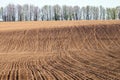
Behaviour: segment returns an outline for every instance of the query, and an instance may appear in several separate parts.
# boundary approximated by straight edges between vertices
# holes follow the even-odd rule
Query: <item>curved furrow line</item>
[[[87,74],[84,70],[85,69],[84,66],[79,65],[79,63],[77,61],[70,59],[68,56],[65,57],[65,56],[61,58],[58,57],[57,59],[59,59],[60,63],[61,63],[67,66],[67,68],[70,68],[73,73],[74,74],[76,75],[76,73],[81,74],[84,78],[89,79],[90,77],[88,77],[88,76],[91,76],[92,77],[91,74]],[[77,76],[80,76],[80,75],[77,75]],[[72,70],[74,70],[73,72]],[[76,62],[77,62],[77,63]],[[76,64],[75,64],[76,63]],[[75,73],[74,73],[75,72]],[[85,73],[85,74],[84,73]],[[87,75],[87,76],[86,76]]]
[[[19,79],[22,80],[27,80],[27,75],[26,77],[27,73],[26,74],[27,70],[25,69],[19,69],[19,77],[20,75]]]
[[[36,30],[36,41],[35,39],[36,43],[35,41],[35,48],[36,46],[35,52],[38,52],[39,48],[39,30]]]
[[[120,35],[119,37],[120,31],[120,27],[118,26],[117,25],[118,35],[116,32],[116,37],[118,37],[118,41],[115,42],[118,43],[120,48]]]
[[[45,65],[43,65],[42,66],[42,70],[45,72],[50,74],[51,75],[46,75],[48,78],[48,80],[50,80],[49,77],[47,76],[52,76],[53,79],[58,80],[63,80],[59,74],[57,74],[57,75],[56,77],[56,73],[51,72],[51,70],[55,70],[49,67],[51,66],[46,65],[47,64],[45,59],[44,59],[40,62],[43,62],[41,63]],[[55,72],[59,73],[57,71]]]
[[[92,68],[93,66],[93,70],[95,67],[97,70],[97,71],[101,72],[102,69],[102,74],[105,73],[103,74],[108,75],[108,72],[110,76],[108,77],[115,79],[117,79],[118,75],[118,73],[114,72],[112,71],[114,70],[108,69],[108,68],[95,63],[91,63],[93,62],[89,63],[87,61],[87,65],[85,65]],[[76,59],[78,55],[74,57],[76,58],[74,59]],[[81,58],[77,59],[78,60],[82,61],[79,59]],[[83,64],[84,66],[84,62],[82,62]],[[103,70],[104,68],[104,72]],[[117,74],[117,78],[116,76]],[[81,63],[81,62],[80,61],[80,63]]]
[[[96,31],[98,28],[94,26],[93,33],[94,39],[90,41],[93,41],[96,46],[95,45],[96,49],[97,51],[101,46],[101,45],[98,40],[97,38],[98,36],[97,35],[97,31]],[[93,46],[94,46],[94,45],[93,44]]]
[[[113,54],[115,55],[109,53],[111,52],[108,51],[103,51],[105,52],[101,51],[93,52],[89,51],[88,53],[87,51],[85,52],[81,55],[85,55],[82,57],[88,57],[86,58],[90,60],[92,59],[92,61],[96,63],[101,62],[99,63],[105,65],[109,63],[109,64],[113,64],[117,66],[118,65],[120,64],[118,63],[116,63],[116,61],[119,57],[118,58],[116,53]],[[90,55],[89,53],[94,53]],[[78,52],[78,54],[79,54],[79,53]],[[109,55],[111,56],[108,56]],[[112,57],[112,55],[113,55],[113,56]],[[90,58],[91,59],[89,59],[89,58]],[[109,67],[110,67],[110,66],[109,65]]]
[[[92,63],[88,63],[88,65],[90,65],[92,67],[96,68],[98,72],[99,71],[103,73],[108,74],[113,77],[119,77],[118,73],[116,72],[115,72],[109,68],[107,67],[102,66],[102,65],[91,62]]]
[[[47,80],[48,79],[48,80],[53,80],[55,78],[51,75],[51,73],[49,73],[49,71],[45,71],[42,67],[40,68],[38,67],[35,68],[36,71],[36,75],[37,75],[37,80]],[[43,71],[46,74],[46,76],[43,74]],[[37,65],[36,65],[37,66]],[[47,77],[46,76],[47,76]]]
[[[27,31],[26,36],[25,35],[24,42],[25,44],[24,44],[24,47],[25,48],[24,51],[28,51],[28,52],[34,51],[34,48],[35,48],[35,44],[34,44],[35,43],[33,39],[34,39],[34,34],[35,32],[34,33],[32,32],[32,30]],[[33,33],[33,34],[32,34]],[[32,40],[32,41],[31,40]]]
[[[18,34],[18,35],[14,36],[13,44],[15,44],[15,45],[13,45],[14,46],[14,53],[17,50],[18,52],[23,51],[24,48],[24,35],[23,35],[24,31],[20,33],[21,35]],[[19,36],[18,38],[17,36]],[[17,38],[16,37],[17,37]]]
[[[83,56],[83,55],[79,56],[79,54],[78,55],[75,55],[74,53],[70,53],[70,54],[73,59],[76,59],[77,61],[80,61],[81,64],[81,60],[83,64],[85,62],[86,64],[89,64],[88,60],[89,60],[89,57],[85,59],[85,58],[83,58],[84,56],[87,57],[86,55],[88,55],[89,53]],[[106,61],[106,60],[104,60],[104,58],[103,59],[104,61],[102,62],[101,64],[103,64],[103,62],[105,63],[105,62],[110,63],[110,61]],[[86,59],[88,59],[86,63]],[[99,64],[96,64],[96,65],[99,65]],[[98,60],[99,61],[99,59]],[[101,59],[101,60],[103,60]],[[101,58],[101,57],[100,57]],[[83,61],[82,60],[83,60]],[[85,61],[84,61],[85,60]]]
[[[90,42],[88,41],[88,38],[91,36],[92,36],[93,32],[91,30],[90,31],[88,31],[89,33],[86,32],[85,34],[85,27],[84,30],[81,32],[81,29],[79,29],[78,27],[75,27],[76,30],[78,35],[79,34],[79,38],[81,38],[81,35],[83,35],[83,32],[85,35],[84,35],[84,37],[81,43],[79,42],[81,47],[82,46],[81,48],[83,48],[85,44],[86,45],[86,44],[89,45],[89,47],[87,46],[87,48],[90,48],[91,49],[93,47]],[[77,44],[77,43],[74,43]],[[79,49],[82,50],[82,49]],[[75,41],[75,42],[77,42]],[[73,35],[74,36],[74,35]],[[94,49],[94,48],[93,48]]]
[[[19,70],[16,70],[16,80],[19,80]]]
[[[65,80],[63,79],[68,80],[73,79],[71,77],[65,74],[65,73],[58,70],[50,66],[51,68],[50,67],[48,71],[51,72],[51,73],[54,77],[55,79],[60,80]]]
[[[57,73],[59,72],[54,70],[55,69],[50,69],[48,65],[47,69],[45,66],[42,66],[42,68],[45,72],[49,72],[54,78],[56,80],[63,80],[63,77],[62,79],[63,76],[59,76],[61,75]],[[47,76],[48,76],[48,75],[47,74]]]
[[[85,67],[86,69],[85,70],[88,70],[86,72],[88,72],[89,73],[89,71],[91,71],[92,70],[94,72],[94,69],[96,74],[96,71],[98,71],[99,74],[102,74],[105,75],[104,77],[107,77],[108,79],[119,79],[115,76],[113,74],[111,77],[110,73],[108,74],[108,73],[106,73],[106,71],[103,71],[101,72],[101,70],[99,70],[99,67],[98,67],[99,65],[96,66],[88,66],[87,64],[86,67]],[[87,68],[87,67],[89,67]],[[91,69],[89,70],[89,69]],[[95,69],[96,69],[96,70]]]
[[[103,34],[104,35],[104,32],[102,32],[103,30],[100,29],[104,28],[104,26],[102,26],[97,28],[96,27],[94,27],[94,35],[96,37],[96,40],[97,40],[97,44],[99,44],[98,48],[103,50],[107,48],[107,47],[104,45],[104,43],[102,43],[102,39],[101,38],[102,36],[98,34]],[[99,31],[100,33],[98,33]],[[101,33],[102,32],[102,33]]]
[[[92,70],[88,70],[89,73],[93,74],[98,78],[104,80],[119,80],[119,78],[109,76],[109,75],[102,73],[101,73],[97,71]]]
[[[10,40],[9,40],[10,42],[8,42],[10,45],[6,47],[10,49],[8,51],[13,51],[15,49],[16,45],[12,45],[15,44],[15,40],[14,39],[16,38],[14,37],[16,33],[14,32],[11,33],[11,37]],[[9,47],[10,47],[10,48]]]
[[[85,62],[86,64],[89,64],[89,60],[91,60],[92,61],[92,59],[91,58],[93,58],[95,55],[94,56],[93,55],[90,56],[90,55],[87,54],[84,52],[83,54],[82,52],[79,51],[79,52],[78,51],[68,51],[69,52],[69,56],[65,56],[65,59],[67,59],[69,61],[70,59],[73,61],[74,61],[74,64],[76,62],[76,64],[81,64],[81,62],[79,62],[79,59],[73,58],[77,56],[78,57],[79,56],[79,58],[82,58],[82,60],[84,60],[83,62]],[[95,62],[97,62],[98,64],[103,64],[104,61],[103,61],[102,62],[98,60],[99,61],[95,60]],[[75,52],[76,54],[74,54]],[[85,56],[86,58],[84,58]],[[87,61],[86,59],[88,59]],[[75,55],[77,55],[75,56]],[[82,57],[83,57],[83,58]],[[85,60],[84,59],[85,59]]]
[[[105,65],[106,63],[110,63],[113,64],[114,62],[113,62],[114,60],[110,62],[110,60],[112,60],[113,58],[109,57],[105,55],[103,56],[103,53],[102,52],[99,52],[100,54],[97,54],[98,52],[97,53],[93,51],[91,52],[91,51],[88,52],[88,51],[84,51],[84,52],[78,52],[78,51],[69,51],[69,53],[75,57],[73,54],[75,53],[77,53],[75,54],[77,58],[78,56],[82,58],[82,57],[84,58],[84,57],[86,57],[86,59],[90,60],[95,62],[96,61],[97,64],[99,62],[99,64],[104,64]],[[94,53],[90,55],[89,53]],[[107,52],[105,52],[104,54],[106,54]],[[116,65],[118,65],[117,63]],[[108,58],[106,59],[106,58]],[[101,54],[102,54],[102,55]],[[100,59],[101,59],[101,60]]]
[[[85,49],[92,49],[94,47],[92,45],[88,39],[90,38],[90,36],[92,36],[93,35],[93,31],[91,31],[93,29],[91,28],[88,30],[88,29],[86,29],[86,34],[87,36],[84,39],[81,45],[83,46],[83,45],[86,45],[87,44],[88,46],[85,46]],[[81,32],[77,30],[77,27],[75,27],[78,34]],[[74,35],[73,35],[74,36]],[[76,41],[75,42],[76,42]],[[77,43],[76,44],[77,44]]]
[[[105,29],[105,34],[107,39],[109,39],[107,41],[109,40],[110,43],[108,45],[105,45],[109,47],[110,46],[112,48],[112,46],[117,46],[118,47],[118,44],[116,44],[117,41],[113,37],[112,38],[108,35],[109,33],[108,29]],[[114,44],[114,45],[111,45],[111,44]],[[109,48],[109,50],[112,50]],[[115,37],[115,36],[114,36]],[[110,45],[111,45],[111,46]]]
[[[8,76],[9,79],[7,80],[15,80],[16,76],[15,78],[16,73],[15,75],[16,65],[15,67],[16,62],[12,62],[12,67],[9,73],[9,78]]]
[[[107,30],[106,26],[104,26],[102,27],[99,28],[103,30],[101,30],[103,35],[105,36],[103,37],[99,36],[101,37],[99,40],[100,44],[104,46],[104,48],[102,49],[109,50],[110,50],[108,46],[105,41],[106,41],[106,38],[108,43],[108,39],[110,42],[110,38],[107,36],[106,32],[106,28]]]
[[[18,71],[19,75],[17,76],[19,76],[19,80],[27,80],[27,67],[24,61],[20,60],[22,61],[19,61],[19,73]]]
[[[66,80],[70,79],[71,79],[71,78],[62,72],[49,65],[47,62],[48,58],[50,60],[49,58],[51,57],[49,57],[45,58],[44,62],[45,61],[46,62],[42,64],[46,64],[48,65],[44,65],[43,68],[45,70],[51,74],[54,78],[59,80],[63,80],[66,79],[64,80],[68,79]],[[53,58],[53,59],[54,59],[55,58]],[[52,71],[52,72],[51,73],[51,71]],[[56,76],[55,77],[55,75],[56,75]],[[52,59],[52,58],[51,58],[51,59]]]
[[[35,74],[34,70],[32,70],[31,66],[28,66],[28,67],[31,72],[33,76],[33,80],[38,80],[36,78],[36,74]]]
[[[19,80],[19,74],[18,76],[19,72],[18,74],[19,70],[19,65],[18,67],[19,63],[17,62],[15,62],[14,71],[14,75],[13,73],[14,77],[14,80]]]
[[[12,63],[8,65],[10,66],[8,70],[7,68],[8,73],[6,77],[8,80],[10,80],[10,76],[12,68],[13,68],[13,64]]]
[[[87,40],[88,36],[90,36],[91,33],[89,35],[87,35],[87,33],[85,32],[85,27],[83,27],[83,31],[82,34],[80,34],[80,31],[79,31],[80,29],[76,27],[74,28],[76,29],[78,35],[79,34],[79,39],[81,35],[83,35],[84,34],[84,37],[81,44],[80,44],[81,48],[78,48],[76,47],[77,49],[81,49],[82,50],[81,48],[83,48],[83,45],[85,45],[86,40]],[[74,38],[72,38],[75,35],[71,34],[72,42],[74,42],[74,45],[78,43],[75,43],[76,41],[74,40]],[[71,32],[72,33],[72,32]]]
[[[120,55],[119,54],[120,50],[118,51],[109,51],[105,54],[108,58],[113,59],[115,59],[111,61],[114,61],[116,60],[119,59]]]
[[[94,36],[94,26],[93,28],[91,27],[86,30],[90,33],[87,33],[88,37],[87,35],[86,41],[84,41],[84,45],[82,46],[87,45],[87,49],[90,50],[90,49],[95,50],[96,48],[95,49],[96,44],[95,43],[93,47],[93,44],[92,39],[93,41],[95,37]],[[79,32],[78,31],[78,33],[79,33]],[[95,42],[95,41],[94,40],[94,42]]]
[[[50,80],[54,80],[54,78],[52,74],[50,72],[43,68],[45,66],[40,65],[45,63],[41,62],[41,60],[40,60],[36,63],[38,64],[34,66],[34,68],[38,74],[38,76],[37,74],[38,80],[43,80],[47,79]],[[44,73],[44,70],[47,76],[47,78],[43,76],[45,75],[42,74],[43,71]],[[48,67],[47,66],[47,68],[48,68]]]
[[[6,68],[3,69],[2,74],[1,80],[5,80],[6,79],[10,80],[10,76],[11,70],[13,67],[11,61],[10,64],[9,62],[7,66],[6,64]]]
[[[4,70],[7,65],[8,64],[4,63],[0,62],[0,75],[3,70]],[[1,61],[1,60],[0,59],[0,61]]]
[[[118,35],[113,32],[119,33],[120,31],[118,30],[119,28],[115,26],[113,26],[111,30],[114,31],[110,33],[112,33],[112,36],[113,40],[112,38],[111,42],[118,47],[120,47],[120,44],[116,43],[119,42],[115,40],[118,40]],[[108,31],[107,29],[106,34],[109,34],[109,29]],[[107,36],[109,37],[110,35]],[[114,27],[114,28],[113,29],[113,27]],[[114,34],[114,35],[113,36],[113,34]]]
[[[22,37],[21,40],[21,44],[19,45],[23,48],[20,50],[25,51],[25,38],[28,32],[28,30],[24,30],[23,33],[24,34],[20,37]]]
[[[40,69],[39,71],[41,75],[42,79],[43,80],[58,80],[55,78],[56,77],[52,75],[54,74],[50,74],[52,73],[48,70],[49,68],[49,66],[48,66],[45,68],[46,65],[44,59],[42,60],[41,58],[39,61],[39,65],[41,65],[41,71]],[[41,63],[42,63],[43,64],[41,64]]]
[[[1,35],[0,41],[1,49],[2,52],[6,50],[5,49],[6,45],[3,44],[6,44],[6,40],[9,40],[11,38],[7,39],[6,33],[2,33],[1,31],[0,35]]]
[[[6,77],[8,73],[7,72],[9,68],[9,64],[5,63],[3,67],[4,67],[0,73],[0,80],[3,80],[8,78]]]
[[[41,68],[41,64],[40,66],[36,66],[40,64],[36,64],[36,61],[33,61],[31,66],[30,66],[32,73],[34,77],[34,80],[43,80],[44,79],[40,72],[43,71],[39,68]],[[38,68],[37,69],[37,67],[38,67]]]
[[[12,36],[14,36],[14,32],[9,33],[11,34],[11,36],[9,40],[7,40],[7,45],[6,43],[7,47],[6,45],[6,51],[7,53],[12,51],[14,46],[16,45],[13,46],[14,41],[14,37]]]
[[[47,73],[48,74],[43,68],[40,73],[40,74],[42,78],[42,80],[48,80],[48,79],[47,75],[48,77]]]
[[[75,53],[78,55],[76,55],[77,58],[78,56],[82,58],[83,57],[83,58],[86,57],[88,60],[93,60],[93,61],[96,61],[102,64],[104,64],[106,62],[106,57],[111,60],[110,57],[108,57],[105,55],[106,54],[106,52],[104,54],[101,52],[100,51],[97,51],[97,53],[96,53],[96,51],[94,52],[94,51],[89,51],[89,52],[88,51],[80,52],[79,51],[69,51],[69,52],[71,55]],[[89,54],[89,53],[93,53],[93,54]],[[97,53],[100,53],[100,54],[97,54]],[[73,55],[75,59],[75,56]],[[107,60],[107,63],[109,60]],[[99,60],[100,58],[101,60]],[[101,54],[103,54],[101,55]]]
[[[31,57],[27,59],[24,64],[25,67],[24,67],[26,70],[26,74],[27,80],[37,80],[34,75],[35,74],[31,67],[33,65],[32,56],[29,56]]]
[[[36,66],[39,65],[36,61],[32,61],[33,59],[32,57],[30,61],[27,61],[31,64],[28,64],[28,68],[31,72],[33,76],[32,75],[33,79],[34,80],[47,80],[47,75],[45,71],[43,70],[42,69],[40,64],[40,66]],[[46,75],[45,76],[45,74],[46,74]]]
[[[77,70],[74,70],[75,68],[74,69],[72,67],[69,66],[66,66],[66,64],[61,64],[61,63],[58,63],[58,60],[56,59],[55,60],[52,60],[50,61],[50,58],[49,61],[47,61],[49,66],[52,66],[54,70],[54,68],[57,70],[64,72],[64,74],[68,75],[70,77],[75,79],[79,79],[80,78],[74,75],[74,73],[73,72],[76,72]],[[57,63],[56,60],[57,60]],[[73,70],[74,70],[74,71]]]
[[[27,76],[23,75],[23,76],[27,78],[26,80],[33,80],[33,76],[31,70],[27,67],[31,65],[27,64],[29,63],[28,59],[27,61],[25,61],[23,65],[24,65],[24,69],[26,69],[26,73],[25,71],[26,75]],[[21,80],[21,76],[20,75],[20,80]],[[22,60],[22,62],[23,62],[23,61]],[[20,66],[20,68],[21,68],[21,67]],[[20,73],[19,72],[19,74],[20,74]],[[21,72],[21,74],[22,74],[22,73]]]
[[[88,43],[86,44],[89,48],[89,50],[93,49],[91,50],[97,50],[99,46],[97,45],[99,44],[96,37],[96,27],[95,26],[91,26],[89,30],[87,31],[91,32],[87,34],[90,34],[87,38],[85,43]]]
[[[93,44],[92,46],[95,47],[93,48],[94,50],[103,50],[105,47],[104,45],[101,44],[101,42],[99,42],[99,38],[100,36],[97,36],[97,30],[100,29],[100,27],[93,26],[92,32],[94,33],[88,37],[92,37],[90,39],[88,39],[91,44]],[[92,48],[90,50],[91,50]],[[94,44],[93,43],[94,43]]]
[[[70,45],[74,47],[70,49],[75,49],[75,48],[79,49],[79,46],[78,48],[77,44],[74,43],[73,33],[72,35],[73,31],[73,29],[70,29],[70,40],[71,44]]]

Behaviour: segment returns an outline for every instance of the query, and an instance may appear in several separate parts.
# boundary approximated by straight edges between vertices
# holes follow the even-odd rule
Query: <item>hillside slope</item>
[[[117,21],[62,21],[64,22],[60,21],[54,22],[56,21],[36,22],[8,22],[0,23],[0,79],[3,80],[119,80],[120,78],[120,25],[120,21],[115,20]]]

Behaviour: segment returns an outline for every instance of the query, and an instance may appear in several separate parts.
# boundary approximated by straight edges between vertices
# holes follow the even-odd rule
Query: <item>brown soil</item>
[[[32,22],[1,22],[0,25],[0,80],[120,80],[120,21],[118,20],[112,20],[110,21],[46,21],[40,22],[42,21]]]

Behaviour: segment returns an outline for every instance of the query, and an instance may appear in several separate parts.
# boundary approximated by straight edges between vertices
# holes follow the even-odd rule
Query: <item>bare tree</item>
[[[117,19],[120,19],[120,6],[118,6],[116,7],[117,15]]]
[[[34,20],[34,6],[32,5],[30,5],[30,21]]]
[[[99,19],[102,20],[104,16],[105,12],[104,14],[104,9],[101,5],[99,8]]]
[[[40,20],[39,19],[39,13],[40,11],[38,7],[34,7],[34,21]]]
[[[63,20],[68,20],[69,16],[69,12],[67,11],[69,11],[69,7],[65,5],[63,6],[62,7]]]
[[[15,6],[12,4],[10,4],[6,7],[7,11],[6,9],[7,13],[7,21],[15,21]]]
[[[54,7],[53,5],[54,15],[54,20],[60,20],[61,8],[59,5],[55,5]]]
[[[4,19],[2,18],[3,14],[3,7],[1,7],[0,10],[0,19]]]
[[[86,9],[86,20],[90,20],[90,6],[87,6]]]
[[[107,16],[106,16],[108,21],[109,20],[111,19],[111,14],[110,10],[111,12],[110,8],[107,8],[106,11]]]
[[[49,14],[49,7],[50,6],[46,5],[42,8],[41,12],[42,10],[42,16],[41,14],[42,18],[41,16],[42,20],[49,20],[48,16]]]
[[[78,6],[74,6],[73,11],[74,9],[74,20],[79,20],[80,16],[79,18],[80,14],[79,16],[80,12],[80,7]]]
[[[67,9],[68,15],[68,20],[72,20],[75,19],[74,12],[75,14],[74,10],[75,9],[71,6],[66,7],[69,9]]]
[[[81,9],[81,15],[82,15],[81,19],[86,20],[86,9],[87,8],[83,7]]]
[[[5,21],[27,21],[31,20],[29,21],[35,20],[33,21],[44,20],[82,20],[80,19],[87,20],[98,20],[98,19],[102,20],[109,19],[107,20],[112,19],[120,19],[120,6],[119,6],[115,8],[105,8],[101,6],[97,7],[93,6],[86,6],[81,8],[78,6],[67,6],[65,5],[61,7],[62,6],[56,5],[52,6],[48,5],[46,5],[41,8],[37,7],[38,6],[30,5],[26,4],[22,6],[20,5],[19,5],[10,4],[5,7],[0,8],[0,18],[1,18]]]
[[[93,7],[93,18],[94,20],[98,20],[99,18],[99,8],[97,7]]]
[[[105,11],[104,7],[100,6],[99,9],[99,19],[101,20],[105,20]],[[94,16],[94,15],[93,14],[93,16]]]
[[[48,11],[48,20],[52,20],[53,16],[53,12],[54,14],[52,6],[49,5],[48,8],[49,6]]]
[[[23,19],[23,15],[24,17],[23,13],[23,9],[21,5],[17,5],[17,19],[18,21],[22,21]]]
[[[111,8],[111,17],[113,20],[117,18],[117,12],[116,8]]]
[[[28,4],[24,4],[26,5],[23,5],[23,9],[24,21],[28,21],[30,17],[29,16],[29,8]]]

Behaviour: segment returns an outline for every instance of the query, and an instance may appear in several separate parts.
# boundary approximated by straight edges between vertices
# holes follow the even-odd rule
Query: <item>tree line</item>
[[[36,21],[41,20],[41,21],[58,20],[111,20],[118,19],[116,20],[120,19],[120,6],[118,6],[114,8],[105,8],[102,6],[97,7],[93,6],[87,6],[83,7],[75,6],[68,6],[64,5],[62,6],[56,5],[52,6],[50,5],[46,5],[41,8],[40,8],[37,6],[25,4],[26,5],[19,5],[9,4],[5,7],[0,7],[0,18],[4,21]]]

